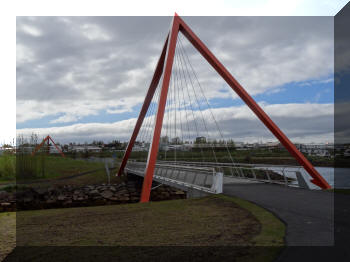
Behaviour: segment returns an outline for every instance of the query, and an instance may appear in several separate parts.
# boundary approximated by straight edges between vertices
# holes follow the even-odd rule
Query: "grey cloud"
[[[128,111],[143,101],[144,97],[168,30],[172,17],[17,17],[17,55],[17,89],[17,123],[50,115],[64,116],[53,121],[79,120],[83,116],[96,114],[102,110],[110,113]],[[243,85],[250,93],[255,94],[271,91],[286,83],[311,80],[327,76],[332,73],[333,49],[333,21],[331,17],[183,17],[193,30]],[[224,82],[199,54],[191,47],[183,41],[208,98],[234,96],[227,88]],[[32,35],[22,29],[23,25],[31,26],[39,31],[40,35]],[[242,120],[242,125],[253,131],[256,127]],[[329,128],[320,123],[320,132],[328,133]],[[93,34],[89,38],[86,34]]]
[[[179,117],[181,112],[177,112],[177,118],[175,118],[174,111],[167,111],[164,120],[162,131],[162,136],[167,135],[171,137],[177,136],[186,140],[193,139],[198,136],[203,136],[217,139],[221,139],[220,129],[225,139],[232,138],[236,141],[256,142],[261,139],[265,140],[277,140],[265,126],[264,126],[250,110],[247,106],[239,106],[226,108],[213,109],[212,112],[219,126],[219,130],[211,117],[210,111],[206,110],[201,113],[195,110],[193,117],[189,114],[187,120],[185,116],[185,111],[182,111],[182,117]],[[263,109],[269,114],[272,119],[293,142],[333,142],[333,132],[334,110],[332,104],[276,104],[272,105],[262,105]],[[23,134],[28,136],[33,132],[43,135],[50,134],[55,137],[58,141],[65,142],[77,141],[82,142],[100,139],[106,141],[114,139],[119,139],[125,141],[129,139],[137,119],[133,118],[113,123],[94,123],[69,125],[64,127],[40,128],[30,128],[17,130],[17,134]],[[153,116],[145,119],[138,138],[140,140],[150,141],[153,124]],[[206,128],[202,122],[202,116],[206,121]],[[177,119],[176,129],[176,133],[174,119]],[[195,128],[195,120],[199,131]]]

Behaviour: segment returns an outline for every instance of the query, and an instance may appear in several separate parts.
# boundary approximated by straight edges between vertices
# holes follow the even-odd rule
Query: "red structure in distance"
[[[150,194],[155,166],[157,158],[160,137],[169,85],[172,69],[178,33],[181,32],[226,82],[248,106],[268,129],[269,129],[280,142],[309,174],[312,178],[311,182],[323,189],[327,189],[331,188],[327,181],[323,178],[313,166],[278,127],[263,110],[245,90],[205,45],[195,34],[185,22],[175,13],[170,31],[167,37],[147,94],[132,135],[122,161],[118,174],[121,175],[125,167],[138,134],[160,79],[163,74],[163,80],[161,84],[161,90],[156,118],[155,127],[153,131],[153,137],[148,157],[140,202],[148,202]]]
[[[62,157],[65,157],[64,153],[61,150],[56,144],[50,136],[48,134],[48,136],[44,138],[42,142],[38,145],[32,153],[32,156],[34,156],[37,151],[45,144],[46,141],[48,149],[47,155],[48,154],[50,153],[50,139],[51,141]]]

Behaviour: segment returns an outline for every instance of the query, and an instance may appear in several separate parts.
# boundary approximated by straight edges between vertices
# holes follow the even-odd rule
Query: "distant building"
[[[282,144],[281,146],[281,143],[277,141],[273,142],[268,142],[259,144],[258,147],[261,148],[267,149],[271,150],[284,148]]]
[[[206,137],[202,137],[204,136],[200,137],[196,137],[195,143],[198,144],[205,144],[206,142]]]
[[[1,155],[5,152],[13,152],[16,150],[12,147],[0,147],[0,155]]]
[[[34,151],[35,147],[33,146],[17,146],[16,149],[17,154],[19,151],[19,153],[30,154]]]
[[[162,136],[160,140],[160,143],[167,144],[169,143],[169,137],[167,136]]]
[[[50,154],[59,154],[60,153],[55,146],[51,145],[50,146],[49,150]],[[58,148],[62,151],[63,151],[61,146],[57,145]]]
[[[134,145],[132,149],[133,152],[141,152],[148,151],[148,148],[144,146],[140,145]]]
[[[346,157],[350,157],[350,149],[346,149],[343,154],[345,158]]]
[[[165,151],[190,151],[192,147],[191,145],[187,144],[181,144],[177,145],[171,145],[167,146]]]
[[[159,150],[162,151],[169,151],[169,145],[167,144],[160,144],[159,146]]]
[[[172,139],[172,144],[178,145],[181,144],[181,141],[179,137],[176,137]]]
[[[334,149],[334,145],[332,144],[295,144],[299,151],[307,155],[313,156],[330,157],[332,156],[330,152]]]
[[[313,151],[312,154],[317,156],[326,157],[331,157],[331,155],[328,150],[322,149],[317,149]]]
[[[74,152],[93,152],[97,153],[102,151],[102,148],[98,146],[86,145],[70,145],[68,149],[69,151]]]
[[[235,142],[235,146],[237,149],[245,147],[244,146],[244,142]]]
[[[258,147],[258,143],[247,143],[243,146],[247,149],[251,149],[256,148]]]

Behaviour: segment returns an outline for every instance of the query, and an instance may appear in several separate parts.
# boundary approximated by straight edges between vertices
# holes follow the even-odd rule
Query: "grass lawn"
[[[80,176],[73,177],[65,176],[55,178],[46,180],[34,180],[29,183],[25,184],[25,187],[35,187],[33,188],[41,187],[45,188],[53,186],[62,186],[66,185],[77,186],[91,185],[98,184],[107,183],[108,181],[107,175],[105,169],[101,169],[88,174],[84,174]],[[115,176],[117,168],[110,171],[110,183],[114,184],[118,184],[122,178]]]
[[[10,154],[6,154],[8,153],[0,155],[0,184],[3,183],[5,183],[7,181],[11,181],[15,179],[15,173],[16,167],[15,156]]]
[[[255,205],[237,198],[217,195],[198,199],[177,200],[134,204],[80,208],[59,209],[17,212],[17,246],[36,246],[38,249],[30,249],[26,255],[27,260],[44,261],[48,258],[59,257],[64,260],[66,254],[70,260],[79,253],[79,249],[66,248],[63,252],[61,248],[42,249],[38,246],[48,246],[113,247],[113,249],[103,249],[104,258],[109,255],[114,259],[121,256],[126,256],[125,246],[133,247],[137,246],[137,252],[134,247],[131,253],[133,257],[125,260],[133,261],[146,259],[156,251],[158,257],[170,258],[178,255],[183,256],[193,255],[200,250],[211,253],[206,255],[219,258],[229,251],[233,257],[232,261],[272,261],[284,244],[285,225],[270,213]],[[91,258],[94,248],[81,249],[80,258],[87,256]],[[275,246],[275,248],[263,249],[256,246]],[[161,249],[155,247],[172,247],[169,249]],[[11,256],[15,261],[16,251]],[[114,248],[117,246],[124,246],[124,248]],[[188,251],[183,253],[186,246]],[[0,227],[4,226],[1,220]],[[224,252],[221,248],[226,248]]]
[[[90,162],[82,160],[78,160],[70,158],[66,158],[55,156],[46,156],[45,159],[44,172],[44,176],[41,175],[42,169],[43,169],[41,163],[37,166],[37,179],[52,179],[60,177],[64,177],[88,171],[100,169],[104,169],[104,164],[97,162]],[[32,178],[28,178],[29,180]]]
[[[0,261],[2,261],[11,250],[15,247],[16,243],[16,215],[15,211],[10,213],[0,213]]]
[[[17,184],[26,183],[35,184],[35,180],[40,182],[47,181],[50,185],[55,184],[67,184],[78,185],[103,183],[107,183],[107,175],[104,167],[104,163],[96,162],[91,162],[69,158],[63,158],[59,156],[45,156],[44,165],[41,161],[40,155],[37,160],[35,157],[31,160],[31,169],[36,171],[36,177],[31,176],[27,178],[17,179]],[[0,185],[10,184],[16,181],[15,167],[16,167],[16,158],[12,155],[7,156],[0,156]],[[115,175],[116,170],[111,171],[111,183],[118,182],[114,175]],[[82,173],[89,172],[94,171],[93,173],[77,177],[71,179],[70,176]],[[11,171],[11,166],[14,166],[13,171]],[[63,179],[67,177],[67,181]],[[1,170],[6,170],[6,172]]]

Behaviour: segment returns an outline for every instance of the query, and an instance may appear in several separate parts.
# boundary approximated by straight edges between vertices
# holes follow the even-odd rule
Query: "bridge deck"
[[[210,167],[176,166],[178,165],[162,164],[156,164],[153,179],[155,181],[188,191],[188,189],[192,189],[208,193],[222,193],[223,177],[222,173],[217,173],[214,168]],[[126,166],[125,171],[129,173],[144,177],[145,171],[146,163],[140,162],[131,162]]]

